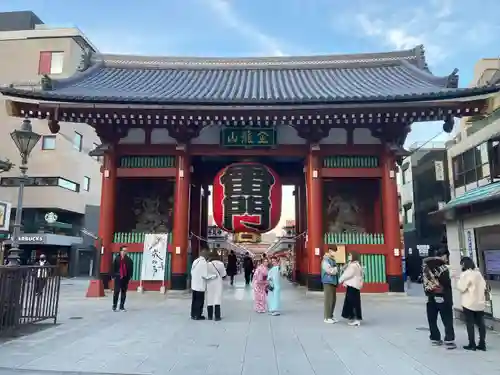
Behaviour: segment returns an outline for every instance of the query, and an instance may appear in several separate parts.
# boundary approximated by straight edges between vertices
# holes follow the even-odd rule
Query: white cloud
[[[420,44],[424,45],[429,62],[433,65],[438,65],[449,58],[465,52],[479,51],[486,46],[491,46],[494,42],[494,36],[500,32],[500,25],[494,14],[500,10],[500,4],[492,0],[486,0],[479,6],[474,2],[467,0],[422,0],[418,2],[413,2],[397,0],[388,0],[384,2],[378,2],[376,6],[361,6],[363,0],[358,0],[354,10],[342,15],[343,20],[339,23],[341,28],[350,33],[354,30],[358,35],[376,42],[387,48],[394,49],[408,49]]]
[[[281,45],[276,39],[260,30],[254,25],[243,18],[235,11],[229,0],[205,0],[204,3],[228,26],[255,43],[258,44],[264,54],[275,56],[282,56],[286,55]]]

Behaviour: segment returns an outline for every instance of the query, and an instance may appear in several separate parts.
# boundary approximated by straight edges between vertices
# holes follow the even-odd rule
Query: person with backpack
[[[425,293],[427,297],[426,311],[429,326],[431,343],[435,346],[440,346],[444,344],[447,349],[456,349],[455,339],[454,324],[453,306],[452,287],[450,271],[448,264],[449,256],[449,252],[444,246],[436,251],[435,256],[423,259],[423,285]],[[441,334],[437,322],[438,316],[440,316],[445,330],[444,343],[441,338]]]

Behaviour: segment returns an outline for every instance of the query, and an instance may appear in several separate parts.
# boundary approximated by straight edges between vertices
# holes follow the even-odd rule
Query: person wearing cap
[[[46,254],[41,254],[39,260],[35,265],[41,268],[37,269],[35,281],[35,294],[38,296],[42,295],[44,289],[46,285],[48,277],[48,269],[44,267],[50,266],[46,258]]]

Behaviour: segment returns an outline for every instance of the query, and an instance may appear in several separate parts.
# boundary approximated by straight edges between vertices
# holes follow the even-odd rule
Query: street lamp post
[[[20,128],[10,133],[12,139],[20,154],[21,160],[20,170],[21,174],[16,212],[12,238],[12,247],[8,256],[8,266],[16,266],[20,265],[20,259],[19,238],[21,230],[21,226],[23,203],[23,197],[25,181],[27,176],[28,165],[28,158],[31,152],[42,136],[32,131],[31,119],[25,118],[22,123]]]

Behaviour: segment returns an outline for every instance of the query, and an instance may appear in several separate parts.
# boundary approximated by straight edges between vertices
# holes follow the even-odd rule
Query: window
[[[58,186],[63,188],[77,192],[79,191],[79,184],[77,184],[69,180],[62,178],[58,178]]]
[[[455,188],[461,187],[473,183],[490,176],[489,170],[488,153],[488,147],[487,142],[478,146],[472,148],[457,156],[452,159],[454,183]]]
[[[402,177],[402,183],[405,184],[410,183],[411,181],[411,168],[409,165],[407,168],[403,170]]]
[[[82,151],[82,148],[83,138],[81,134],[77,132],[75,132],[73,140],[73,145],[74,149],[79,150],[77,151]]]
[[[94,159],[99,162],[102,162],[102,156],[95,156]],[[99,147],[99,144],[95,143],[93,143],[93,150],[94,150]]]
[[[43,136],[42,139],[42,150],[55,150],[56,146],[56,137],[55,135],[52,135],[48,136]]]
[[[39,57],[39,74],[62,74],[63,70],[64,52],[60,52],[42,51]]]
[[[80,185],[64,178],[58,177],[29,177],[25,179],[25,186],[34,187],[43,187],[52,186],[61,187],[72,191],[79,192],[80,188]],[[20,185],[21,178],[15,177],[6,177],[0,179],[0,186],[5,187],[16,187]]]
[[[404,209],[404,224],[411,224],[413,221],[413,208],[409,207]]]
[[[83,188],[85,191],[89,191],[90,189],[90,178],[86,176],[85,175],[83,182]]]

